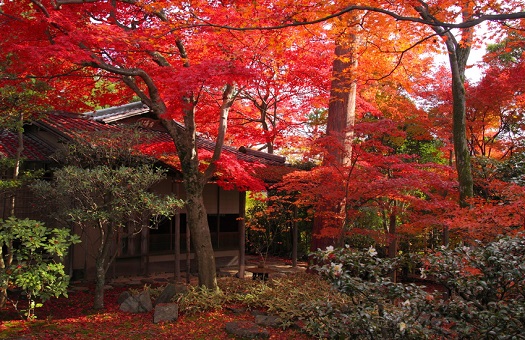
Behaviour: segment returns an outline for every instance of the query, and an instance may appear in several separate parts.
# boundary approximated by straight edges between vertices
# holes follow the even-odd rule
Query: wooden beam
[[[239,251],[239,270],[238,275],[239,273],[239,278],[244,278],[245,272],[245,214],[246,196],[246,192],[239,192]]]

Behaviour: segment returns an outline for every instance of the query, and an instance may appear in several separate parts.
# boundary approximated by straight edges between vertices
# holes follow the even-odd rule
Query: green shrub
[[[60,262],[66,255],[69,245],[80,242],[78,236],[70,234],[68,230],[55,228],[46,228],[42,222],[26,219],[21,220],[12,217],[4,221],[0,221],[0,259],[1,263],[0,270],[0,292],[4,300],[8,299],[7,288],[20,289],[29,301],[28,309],[23,312],[28,319],[36,318],[34,310],[51,297],[63,295],[67,297],[67,287],[69,283],[69,277],[64,271],[64,265]],[[11,300],[16,309],[19,301]]]
[[[424,260],[423,276],[428,277],[447,288],[450,298],[442,301],[439,306],[439,313],[451,323],[451,331],[460,336],[508,338],[522,338],[525,327],[525,238],[521,235],[516,237],[505,237],[493,242],[486,244],[479,243],[474,247],[460,246],[452,249],[444,248],[427,256]]]
[[[399,259],[379,259],[371,247],[368,251],[356,251],[348,248],[336,249],[331,248],[313,254],[318,264],[315,268],[336,288],[351,298],[353,304],[335,308],[331,303],[313,304],[304,310],[309,316],[308,332],[313,336],[332,338],[344,337],[373,339],[378,338],[386,339],[455,338],[496,338],[507,339],[522,338],[525,321],[525,238],[520,237],[506,237],[486,245],[479,243],[476,247],[459,246],[452,249],[445,248],[422,257],[419,261],[425,265],[421,270],[423,278],[429,278],[435,283],[444,286],[449,293],[427,292],[419,286],[391,282],[387,274],[403,261]]]

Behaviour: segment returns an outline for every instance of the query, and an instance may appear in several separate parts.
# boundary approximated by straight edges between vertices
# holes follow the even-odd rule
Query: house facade
[[[148,107],[139,102],[83,114],[56,112],[43,115],[41,119],[28,123],[24,129],[24,165],[33,169],[41,169],[51,178],[53,167],[60,166],[53,159],[53,154],[65,145],[76,142],[77,138],[101,131],[119,131],[123,125],[139,125],[141,129],[154,134],[156,139],[160,141],[171,142],[171,138],[158,122],[150,114]],[[114,245],[118,255],[107,276],[137,275],[160,271],[167,272],[174,272],[177,278],[182,270],[188,273],[194,269],[193,255],[186,226],[186,215],[183,207],[171,218],[163,218],[156,224],[143,229],[138,234],[135,228],[122,228]],[[244,215],[246,193],[235,189],[229,190],[223,189],[216,181],[212,181],[205,186],[204,196],[211,236],[218,266],[229,265],[238,265],[241,272],[244,265]],[[289,170],[283,157],[272,155],[242,147],[238,149],[226,145],[222,152],[247,163],[257,163],[261,165],[259,175],[262,180],[274,181]],[[91,251],[93,247],[93,236],[89,230],[83,230],[76,226],[70,226],[82,239],[82,243],[75,245],[70,253],[69,266],[73,278],[82,278],[91,279],[94,275],[94,258]],[[12,211],[10,203],[15,196],[15,216],[22,218],[26,217],[41,220],[48,223],[54,223],[39,212],[38,205],[27,188],[19,188],[16,192],[10,191],[3,192],[1,212],[2,219],[10,216]],[[158,194],[172,194],[183,199],[185,195],[180,171],[176,165],[159,159],[160,163],[167,169],[167,178],[152,188]],[[16,138],[10,131],[2,131],[0,142],[0,157],[12,158],[17,147]],[[198,145],[200,149],[213,150],[214,142],[198,136]]]

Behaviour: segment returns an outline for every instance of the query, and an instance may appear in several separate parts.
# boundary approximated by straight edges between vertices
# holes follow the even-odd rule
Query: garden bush
[[[496,241],[485,244],[478,242],[473,246],[460,246],[452,249],[444,248],[425,257],[422,272],[422,277],[427,277],[444,286],[447,290],[450,298],[440,302],[438,312],[451,324],[451,331],[458,335],[463,336],[494,338],[523,338],[525,326],[525,239],[523,235],[512,237],[503,237]]]
[[[180,304],[182,313],[194,314],[198,312],[222,308],[227,305],[242,305],[249,309],[263,309],[272,315],[280,317],[282,328],[299,325],[303,332],[316,338],[395,339],[454,339],[459,338],[522,339],[525,325],[525,239],[520,236],[502,238],[495,242],[468,247],[463,245],[450,249],[445,247],[425,255],[413,255],[407,260],[406,255],[392,259],[379,257],[373,246],[366,250],[355,250],[348,247],[337,249],[331,248],[313,253],[312,258],[316,264],[311,268],[319,274],[301,272],[265,281],[241,280],[234,278],[222,278],[218,280],[220,291],[210,291],[203,288],[194,287],[175,298]],[[399,269],[407,261],[421,264],[422,283],[397,283],[390,280],[392,271]]]
[[[20,290],[23,296],[27,298],[28,304],[27,309],[19,310],[29,319],[36,318],[35,309],[51,297],[57,297],[61,295],[67,296],[67,289],[69,282],[69,277],[64,271],[64,266],[60,261],[64,259],[71,244],[80,242],[77,235],[71,235],[68,229],[48,228],[41,222],[34,220],[11,218],[0,222],[0,292],[2,301],[9,300],[18,310],[18,298],[8,298],[7,289]]]
[[[443,247],[420,258],[422,278],[445,289],[446,294],[417,285],[391,282],[388,273],[396,268],[404,259],[380,259],[372,247],[367,251],[357,251],[349,248],[320,250],[312,255],[318,264],[313,267],[337,289],[352,298],[352,305],[338,310],[327,304],[312,307],[310,313],[316,312],[322,325],[316,325],[316,329],[325,331],[314,336],[333,338],[342,337],[395,339],[444,338],[492,338],[509,339],[522,338],[525,325],[525,241],[522,235],[515,237],[505,237],[487,244],[478,243],[471,247],[461,245],[451,249]]]

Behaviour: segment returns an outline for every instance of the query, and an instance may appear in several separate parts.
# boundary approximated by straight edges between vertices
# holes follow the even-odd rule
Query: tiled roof
[[[23,139],[24,147],[22,158],[29,161],[48,161],[50,156],[54,151],[52,147],[31,135],[24,135]],[[17,134],[7,130],[2,130],[0,133],[0,157],[13,158],[17,155],[16,154],[18,143],[18,138]]]
[[[83,132],[109,130],[113,129],[119,131],[118,125],[104,124],[101,122],[109,122],[114,123],[127,118],[149,112],[149,108],[139,102],[101,110],[86,114],[81,115],[67,114],[62,113],[47,116],[42,120],[47,126],[51,127],[58,132],[61,132],[71,138],[73,138],[75,133],[81,131]],[[284,165],[285,161],[284,157],[273,155],[243,147],[238,149],[228,146],[224,146],[223,151],[234,154],[238,159],[249,162],[258,162],[263,164]],[[213,141],[201,137],[197,137],[197,144],[199,148],[213,152],[215,145]],[[172,139],[167,132],[160,132],[157,137],[159,142],[171,142]]]
[[[54,112],[46,114],[32,124],[44,130],[50,131],[57,136],[59,141],[71,141],[85,138],[86,133],[110,131],[122,131],[122,124],[117,124],[118,122],[131,117],[140,115],[150,110],[139,102],[93,112],[86,114],[76,114],[64,112]],[[240,161],[263,164],[272,167],[285,167],[285,158],[242,147],[238,149],[230,146],[223,146],[223,152],[235,157]],[[54,150],[34,135],[27,133],[24,138],[25,143],[24,158],[34,160],[47,161]],[[16,150],[16,136],[11,133],[4,131],[0,137],[0,155],[11,158]],[[154,129],[147,131],[154,136],[154,143],[174,143],[171,137],[167,132]],[[197,136],[197,145],[199,149],[213,152],[215,144],[212,140]],[[178,161],[170,161],[165,164],[177,168]],[[158,158],[164,162],[168,159],[164,155]],[[272,171],[267,168],[264,172]],[[268,173],[261,176],[268,177]],[[172,160],[177,159],[173,156]]]
[[[100,131],[117,131],[121,130],[117,126],[100,123],[91,119],[87,115],[58,112],[53,112],[45,115],[39,120],[34,122],[33,124],[47,128],[58,135],[69,140],[73,140],[80,133]]]
[[[121,106],[108,108],[86,113],[86,115],[90,117],[96,121],[100,121],[105,123],[109,123],[121,120],[127,118],[140,115],[149,112],[149,108],[145,105],[140,102],[133,102],[135,103],[126,104]]]

